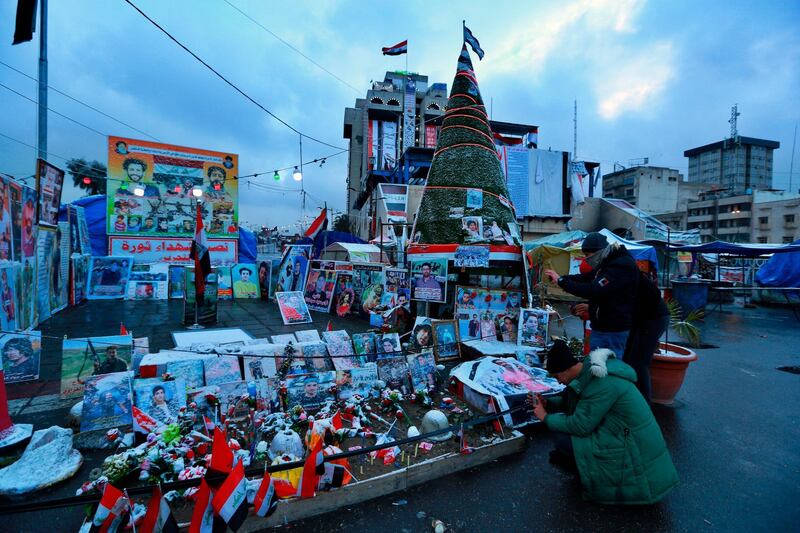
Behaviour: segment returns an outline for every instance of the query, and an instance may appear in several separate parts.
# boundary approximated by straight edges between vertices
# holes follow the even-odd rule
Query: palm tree
[[[101,194],[105,194],[107,189],[107,169],[105,165],[98,161],[93,161],[89,162],[82,158],[74,158],[67,161],[66,165],[67,171],[72,178],[75,187],[86,190],[90,195]]]

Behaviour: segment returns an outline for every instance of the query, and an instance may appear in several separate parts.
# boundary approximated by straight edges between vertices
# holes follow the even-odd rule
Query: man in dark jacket
[[[534,415],[553,431],[569,435],[585,498],[608,504],[650,504],[661,500],[678,482],[678,477],[659,427],[648,405],[634,386],[636,375],[631,367],[615,358],[613,352],[607,349],[594,350],[582,363],[575,359],[565,341],[557,340],[548,352],[546,358],[546,370],[566,387],[561,396],[545,400],[539,395],[534,403]]]
[[[662,297],[658,286],[647,274],[640,272],[633,318],[633,325],[627,343],[623,360],[637,372],[637,387],[648,402],[650,402],[651,388],[649,368],[652,356],[659,347],[659,339],[669,325],[669,311]]]
[[[619,358],[623,357],[628,336],[633,323],[633,314],[639,275],[639,271],[635,261],[628,251],[622,246],[609,243],[603,234],[595,232],[587,235],[582,245],[586,260],[593,270],[585,274],[559,276],[554,270],[546,270],[545,275],[553,282],[569,293],[589,300],[589,314],[592,330],[590,341],[590,349],[607,348],[613,351]]]

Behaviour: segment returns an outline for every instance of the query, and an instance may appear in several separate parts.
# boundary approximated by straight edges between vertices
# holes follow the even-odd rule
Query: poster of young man
[[[305,287],[308,272],[311,249],[311,245],[288,245],[285,251],[278,268],[277,281],[273,289],[276,292],[286,292],[303,291]]]
[[[15,288],[16,272],[17,266],[13,265],[0,268],[0,301],[3,305],[0,309],[0,326],[5,331],[13,331],[18,329],[18,322],[17,317],[19,309],[17,296]]]
[[[269,299],[270,286],[272,278],[271,271],[272,273],[272,265],[271,261],[262,260],[258,262],[258,280],[261,299]]]
[[[25,334],[0,334],[0,352],[5,378],[5,383],[14,383],[35,380],[39,379],[41,352],[41,331],[32,331]]]
[[[287,325],[312,322],[311,315],[303,297],[303,293],[299,291],[293,292],[276,292],[275,295],[284,324]]]
[[[296,405],[300,405],[305,409],[317,409],[323,406],[326,402],[335,400],[335,396],[331,389],[336,381],[336,372],[330,371],[296,375],[287,377],[287,404],[290,409]]]
[[[399,268],[391,268],[387,267],[385,270],[385,280],[382,304],[388,308],[391,308],[402,304],[408,310],[410,306],[410,289],[408,275],[408,270]]]
[[[435,302],[444,302],[446,294],[448,266],[446,258],[435,258],[437,259],[410,260],[412,280],[411,281],[411,298],[415,300]]]
[[[336,314],[341,317],[344,317],[351,313],[352,306],[355,300],[355,293],[353,287],[353,277],[352,272],[342,271],[338,271],[336,286],[333,296]]]
[[[38,206],[39,220],[39,225],[43,225],[51,227],[56,227],[58,220],[58,212],[60,205],[62,191],[65,172],[41,159],[38,159],[36,172],[37,186],[39,193],[39,202]]]
[[[208,237],[236,237],[238,233],[238,183],[235,178],[238,173],[238,155],[234,154],[119,137],[108,137],[108,166],[109,188],[107,192],[108,234],[123,234],[142,233],[158,236],[190,236],[194,233],[195,199],[192,189],[196,187],[203,191],[203,221]]]
[[[255,264],[237,264],[231,268],[231,273],[233,296],[236,299],[259,299],[262,291],[257,283]]]
[[[9,182],[5,177],[0,177],[0,261],[11,261],[14,259],[13,240],[13,222],[11,214],[11,191],[9,186]]]
[[[384,279],[383,265],[366,263],[355,263],[353,269],[353,288],[355,299],[351,308],[351,312],[357,312],[363,316],[368,316],[370,312],[380,307],[383,294]]]
[[[330,270],[316,270],[312,269],[309,274],[305,289],[304,297],[309,309],[320,312],[330,312],[334,292],[336,285],[337,272]]]
[[[132,258],[124,256],[116,256],[96,257],[92,256],[90,264],[90,270],[87,285],[88,289],[87,296],[88,300],[99,299],[111,299],[122,298],[126,292],[127,283],[131,272]]]
[[[79,397],[82,393],[86,381],[90,376],[127,371],[131,363],[133,341],[131,336],[121,336],[114,336],[66,339],[62,343],[61,398]]]

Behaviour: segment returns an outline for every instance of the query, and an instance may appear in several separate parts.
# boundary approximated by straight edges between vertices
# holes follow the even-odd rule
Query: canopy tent
[[[781,245],[775,244],[739,244],[720,241],[696,245],[677,245],[668,247],[668,251],[685,252],[726,254],[744,257],[756,257],[770,254],[800,252],[800,241],[790,244]]]
[[[580,247],[587,233],[579,230],[575,230],[549,236],[533,241],[524,242],[524,249],[529,255],[538,248],[547,247],[568,252],[574,256],[583,256]],[[609,230],[605,228],[599,232],[605,235],[609,242],[623,245],[638,262],[648,261],[651,265],[647,270],[658,270],[658,260],[654,247],[621,238]],[[547,254],[551,256],[563,253],[552,250]]]
[[[578,273],[580,263],[584,256],[581,250],[581,244],[587,234],[582,231],[576,230],[553,235],[534,241],[525,242],[524,247],[529,259],[529,266],[532,271],[532,285],[536,285],[542,278],[542,272],[546,269],[553,269],[561,275]],[[658,262],[655,249],[651,246],[622,239],[607,229],[603,229],[599,232],[606,236],[609,242],[624,245],[634,258],[642,271],[649,272],[655,272],[658,268]],[[548,293],[553,297],[565,299],[573,299],[558,286],[549,286]]]
[[[313,245],[312,259],[319,259],[323,251],[331,244],[336,243],[348,243],[365,244],[365,241],[347,232],[333,231],[322,231],[317,234],[313,240],[308,237],[304,237],[293,244],[304,245],[309,244]]]
[[[326,247],[322,252],[321,259],[325,260],[346,261],[357,263],[373,263],[388,262],[388,256],[380,250],[377,246],[370,244],[339,242],[335,242]]]
[[[800,288],[800,250],[795,252],[785,253],[774,255],[760,268],[756,274],[755,280],[760,286],[771,287],[795,287]],[[800,240],[797,240],[789,246],[800,248]]]

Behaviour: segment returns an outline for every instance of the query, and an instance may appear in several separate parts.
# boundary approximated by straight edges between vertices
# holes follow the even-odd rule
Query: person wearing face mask
[[[633,324],[633,314],[639,280],[639,270],[633,257],[624,247],[617,244],[609,244],[605,236],[599,232],[588,233],[582,244],[582,250],[586,257],[586,262],[592,270],[588,273],[562,276],[550,269],[544,271],[546,276],[568,293],[588,300],[588,312],[592,328],[590,340],[590,349],[605,348],[612,350],[619,359],[623,357],[628,337]]]

